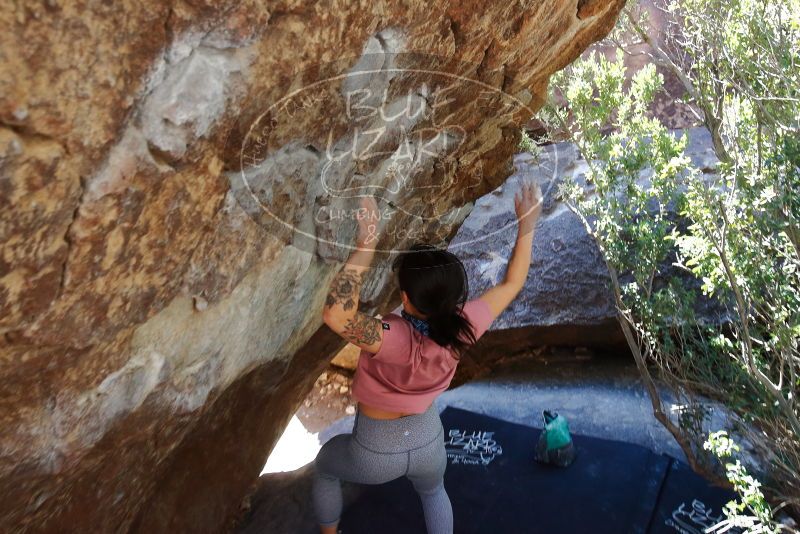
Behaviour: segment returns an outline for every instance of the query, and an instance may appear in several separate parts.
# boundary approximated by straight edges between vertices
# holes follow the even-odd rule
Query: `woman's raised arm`
[[[524,286],[530,266],[534,229],[541,213],[542,205],[542,194],[538,184],[529,182],[523,182],[520,190],[515,196],[515,210],[518,222],[518,229],[516,241],[503,281],[485,292],[479,298],[487,302],[494,319],[512,302]]]
[[[361,202],[361,207],[356,242],[356,247],[345,264],[332,281],[323,310],[323,321],[335,332],[348,341],[374,354],[380,349],[382,341],[382,325],[381,320],[358,311],[359,301],[364,272],[368,270],[374,256],[378,224],[380,213],[373,197],[364,197]]]

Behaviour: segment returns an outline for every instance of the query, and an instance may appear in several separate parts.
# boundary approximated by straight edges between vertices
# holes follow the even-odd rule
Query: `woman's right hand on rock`
[[[541,214],[543,202],[542,193],[538,183],[526,180],[521,183],[520,189],[515,196],[515,210],[519,226],[519,234],[527,234],[532,232]]]

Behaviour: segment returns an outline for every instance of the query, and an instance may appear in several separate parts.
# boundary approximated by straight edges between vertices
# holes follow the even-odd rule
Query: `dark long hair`
[[[416,244],[395,259],[393,269],[397,271],[400,289],[405,291],[410,301],[419,312],[425,315],[429,326],[429,337],[439,345],[450,348],[458,358],[476,339],[472,324],[461,313],[469,293],[468,280],[464,266],[460,260],[450,252],[423,244]]]

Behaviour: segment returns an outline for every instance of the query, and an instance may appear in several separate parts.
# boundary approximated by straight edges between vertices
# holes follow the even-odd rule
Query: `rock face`
[[[543,147],[538,159],[526,152],[514,156],[515,171],[504,184],[475,202],[475,206],[450,243],[448,248],[464,261],[470,282],[470,294],[475,296],[501,281],[516,237],[514,198],[522,179],[539,182],[544,198],[543,211],[536,228],[530,270],[526,284],[518,297],[495,321],[476,347],[459,366],[456,384],[491,367],[495,360],[508,356],[515,350],[544,345],[586,346],[602,350],[627,351],[627,346],[618,325],[608,272],[598,249],[578,218],[558,197],[559,185],[568,177],[581,184],[588,167],[572,143],[557,143]],[[704,127],[685,130],[689,139],[686,154],[698,169],[712,170],[718,164],[708,132]],[[704,302],[697,312],[709,318],[717,317],[719,310],[711,309],[711,304]]]
[[[354,370],[357,368],[358,360],[360,356],[360,348],[350,343],[348,343],[344,348],[335,355],[331,361],[332,364],[339,367],[350,370]]]
[[[520,295],[493,323],[492,330],[531,326],[578,325],[597,325],[615,317],[613,297],[608,290],[608,274],[599,251],[577,216],[558,200],[558,188],[565,175],[578,176],[587,170],[572,143],[559,143],[544,147],[538,162],[530,153],[517,154],[514,158],[515,173],[499,188],[476,201],[475,206],[449,245],[449,249],[464,261],[471,283],[470,294],[479,294],[500,282],[505,274],[517,232],[513,198],[521,181],[532,181],[540,184],[544,202],[542,214],[536,229],[528,280]]]
[[[353,225],[343,221],[357,192],[378,186],[386,216],[381,222],[383,249],[396,250],[421,237],[448,239],[469,209],[471,200],[497,187],[507,175],[519,128],[543,100],[548,77],[611,29],[623,0],[596,0],[499,3],[430,3],[206,2],[202,1],[86,5],[63,2],[7,4],[2,11],[0,87],[0,532],[217,532],[226,529],[284,425],[341,341],[321,326],[319,313],[328,284],[352,237]],[[385,269],[375,269],[361,296],[374,311],[386,310],[392,297]]]

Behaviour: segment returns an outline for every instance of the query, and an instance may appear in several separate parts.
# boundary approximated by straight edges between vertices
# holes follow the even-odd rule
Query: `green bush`
[[[523,152],[527,152],[538,158],[539,157],[540,149],[537,145],[533,138],[531,138],[527,132],[523,129],[521,131],[520,140],[518,146],[519,151]]]
[[[565,182],[560,193],[597,242],[609,269],[620,322],[652,400],[655,415],[679,441],[694,469],[723,478],[714,455],[705,447],[709,421],[705,398],[719,401],[730,410],[732,427],[753,446],[763,464],[766,496],[800,512],[800,258],[800,6],[800,0],[674,0],[666,12],[669,27],[662,39],[653,39],[646,19],[635,4],[628,5],[612,39],[617,43],[631,35],[650,44],[654,60],[627,80],[623,60],[608,60],[596,54],[576,62],[552,80],[553,97],[539,117],[552,129],[571,138],[589,165],[585,183]],[[685,153],[687,138],[669,131],[649,110],[664,81],[657,67],[678,79],[686,89],[687,103],[710,134],[719,163],[713,173],[694,167]],[[698,302],[711,300],[722,313],[717,320],[704,320],[696,314]],[[681,409],[673,414],[664,409],[662,386]],[[760,510],[752,514],[768,522]]]

